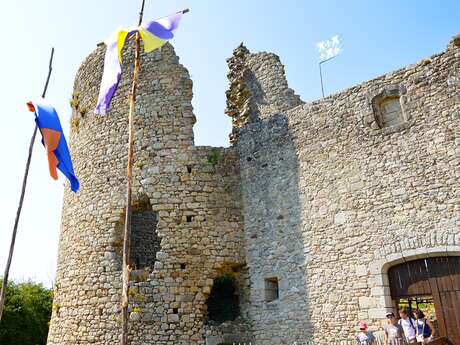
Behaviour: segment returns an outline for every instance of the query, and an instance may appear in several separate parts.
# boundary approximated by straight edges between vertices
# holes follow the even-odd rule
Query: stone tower
[[[136,103],[134,171],[134,202],[132,236],[132,259],[136,269],[132,273],[130,291],[130,338],[133,344],[204,344],[205,302],[215,279],[224,270],[230,270],[234,276],[238,276],[242,266],[242,223],[236,155],[227,149],[193,146],[192,84],[187,71],[179,62],[171,45],[166,44],[161,50],[142,56],[142,66]],[[128,95],[133,69],[133,51],[128,48],[124,55],[122,79],[109,113],[103,117],[93,114],[102,73],[105,48],[102,44],[84,61],[77,74],[71,103],[73,110],[70,143],[76,171],[81,183],[79,194],[65,192],[53,312],[48,341],[48,345],[83,344],[117,344],[120,331],[120,309],[122,242],[125,194],[125,173],[127,158],[127,131]]]

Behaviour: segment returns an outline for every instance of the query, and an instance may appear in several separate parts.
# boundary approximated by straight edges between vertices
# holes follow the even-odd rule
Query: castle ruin
[[[385,323],[385,312],[394,311],[399,299],[431,295],[441,332],[460,345],[460,318],[451,320],[453,295],[460,294],[459,159],[460,81],[460,36],[452,40],[445,51],[412,65],[311,103],[304,103],[288,86],[280,59],[272,53],[251,53],[241,45],[229,60],[229,86],[226,113],[232,118],[231,148],[194,147],[192,96],[192,81],[170,44],[143,57],[135,116],[134,199],[131,254],[133,263],[130,291],[130,344],[185,345],[216,345],[250,341],[256,345],[311,342],[321,344],[353,337],[358,320],[365,319],[375,328]],[[82,185],[78,195],[65,190],[53,310],[48,345],[93,344],[110,345],[119,343],[122,246],[125,196],[128,96],[133,70],[133,49],[125,49],[122,80],[107,117],[93,115],[102,74],[105,46],[99,46],[83,63],[76,76],[72,101],[73,110],[70,143],[76,172]],[[441,285],[442,279],[450,279],[451,285]],[[414,274],[404,275],[410,265]]]

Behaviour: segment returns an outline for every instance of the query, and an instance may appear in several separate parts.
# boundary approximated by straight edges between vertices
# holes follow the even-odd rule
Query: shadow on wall
[[[257,104],[253,104],[251,122],[240,130],[236,148],[240,156],[243,201],[247,258],[251,286],[250,295],[249,315],[252,321],[255,340],[256,344],[289,344],[308,340],[312,332],[312,326],[309,320],[306,262],[301,217],[301,203],[299,195],[299,164],[293,139],[289,131],[288,118],[281,113],[264,114],[261,120]],[[263,90],[256,78],[250,76],[251,88],[259,91],[257,99],[264,99]]]

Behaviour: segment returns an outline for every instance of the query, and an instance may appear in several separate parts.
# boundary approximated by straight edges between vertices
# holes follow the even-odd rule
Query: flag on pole
[[[138,27],[132,28],[120,28],[109,37],[105,42],[107,47],[105,56],[104,69],[98,100],[95,111],[95,113],[105,115],[109,109],[111,100],[118,87],[121,75],[122,50],[124,45],[133,34],[139,33],[144,43],[144,51],[147,53],[159,48],[165,44],[169,40],[173,38],[176,30],[183,15],[184,11],[149,22],[143,23]]]
[[[58,115],[54,107],[46,103],[44,99],[42,99],[37,102],[27,102],[28,110],[35,113],[35,121],[42,135],[42,143],[46,149],[48,158],[49,169],[51,177],[56,180],[58,179],[56,167],[67,177],[71,185],[71,189],[74,193],[78,191],[80,184],[74,172],[71,157]]]
[[[322,62],[330,59],[338,55],[341,51],[342,50],[340,44],[341,43],[338,35],[334,35],[331,39],[317,43],[317,48],[320,55],[320,61]]]

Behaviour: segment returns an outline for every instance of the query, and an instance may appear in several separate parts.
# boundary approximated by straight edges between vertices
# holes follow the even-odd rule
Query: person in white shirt
[[[427,320],[423,312],[419,309],[415,310],[414,314],[416,318],[416,331],[417,335],[416,337],[419,343],[421,343],[425,344],[433,340],[433,339],[435,335],[435,329],[431,321]]]
[[[406,309],[402,309],[398,311],[401,318],[398,322],[398,324],[402,327],[403,331],[408,343],[411,344],[417,344],[416,335],[415,320],[410,317]]]

